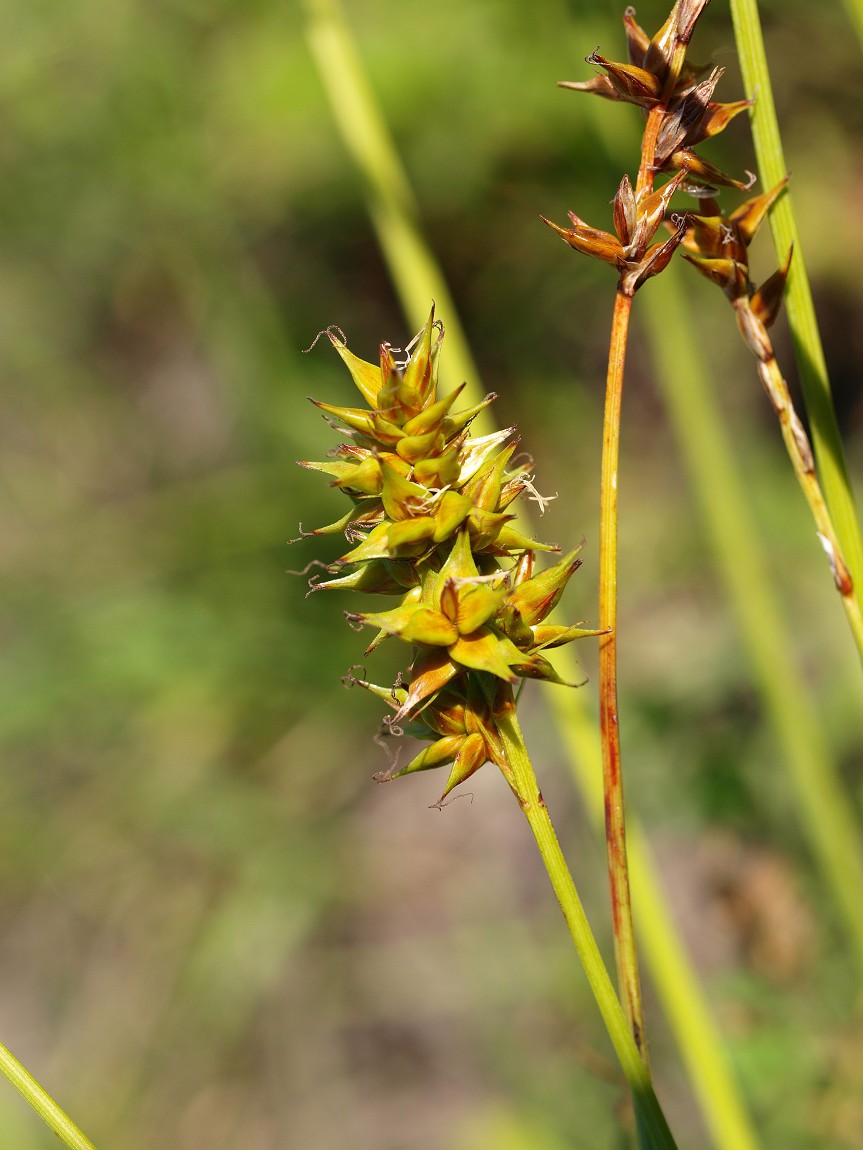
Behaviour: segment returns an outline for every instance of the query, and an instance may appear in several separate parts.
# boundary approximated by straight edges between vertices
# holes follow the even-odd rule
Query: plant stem
[[[607,859],[614,932],[615,960],[623,1006],[635,1043],[648,1068],[649,1060],[636,943],[634,934],[628,864],[618,710],[617,658],[618,487],[620,427],[624,371],[633,293],[621,289],[622,277],[615,298],[608,361],[604,410],[600,508],[599,628],[607,632],[600,640],[599,665],[599,701]],[[650,110],[642,139],[640,162],[634,195],[637,203],[654,190],[656,141],[668,110],[663,102]]]
[[[48,1126],[70,1150],[96,1150],[93,1145],[44,1089],[4,1045],[0,1044],[0,1070],[21,1095],[40,1116]]]
[[[599,698],[608,868],[614,929],[615,955],[622,1001],[637,1047],[646,1059],[646,1042],[639,972],[633,927],[626,846],[625,817],[618,714],[617,661],[618,489],[618,474],[620,423],[623,377],[632,297],[618,289],[615,301],[609,354],[603,432],[600,525],[600,569],[599,628],[607,632],[600,640],[599,665]]]
[[[524,743],[511,693],[495,711],[497,724],[512,773],[511,785],[533,834],[618,1059],[632,1091],[637,1117],[650,1140],[648,1144],[657,1148],[672,1148],[675,1143],[653,1089],[649,1071],[636,1045],[600,953],[561,849]]]
[[[814,459],[807,434],[794,409],[787,385],[779,367],[767,333],[761,328],[766,358],[759,358],[759,375],[779,420],[783,439],[796,476],[813,515],[821,543],[828,556],[836,586],[861,658],[863,660],[863,621],[858,594],[845,560],[839,540],[816,473]],[[738,311],[743,310],[742,300],[734,305]]]
[[[770,212],[770,223],[779,261],[784,260],[792,243],[794,250],[786,290],[786,305],[805,404],[811,427],[814,448],[824,493],[854,584],[863,588],[863,543],[834,410],[827,371],[791,194],[786,190]],[[754,144],[760,173],[765,186],[772,187],[787,175],[758,10],[757,0],[730,0],[736,43],[747,96],[756,98],[750,113]]]

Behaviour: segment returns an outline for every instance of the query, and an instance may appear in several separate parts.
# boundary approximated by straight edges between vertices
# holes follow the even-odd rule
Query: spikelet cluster
[[[597,631],[545,622],[580,562],[574,550],[543,571],[537,570],[536,553],[559,550],[528,538],[515,526],[512,506],[521,493],[534,491],[527,463],[513,460],[519,440],[513,427],[485,436],[470,436],[471,421],[495,396],[457,412],[453,409],[464,386],[439,399],[436,379],[444,329],[432,312],[403,360],[398,361],[390,344],[381,344],[379,364],[363,361],[350,352],[340,332],[326,332],[367,406],[353,409],[312,400],[345,439],[326,462],[300,461],[300,465],[323,473],[349,498],[350,508],[340,520],[305,535],[344,533],[351,547],[329,567],[331,578],[311,580],[312,591],[342,589],[389,596],[397,602],[387,610],[346,612],[348,621],[358,629],[367,626],[377,631],[365,654],[392,637],[411,647],[410,667],[394,686],[381,687],[356,676],[350,678],[380,697],[392,709],[384,730],[422,738],[428,745],[405,766],[376,776],[381,780],[435,767],[451,765],[442,798],[489,760],[511,776],[495,723],[496,709],[510,702],[512,685],[525,677],[563,683],[543,652]]]
[[[719,133],[753,101],[715,102],[712,96],[724,69],[714,67],[704,79],[699,78],[706,71],[688,63],[686,54],[692,32],[709,0],[677,0],[665,24],[651,39],[636,22],[631,7],[623,14],[629,63],[614,62],[594,51],[586,60],[603,71],[588,81],[564,82],[561,86],[640,106],[647,117],[636,189],[625,174],[612,201],[615,235],[593,228],[570,212],[570,229],[546,221],[571,247],[615,266],[619,272],[619,290],[628,295],[665,267],[678,247],[693,266],[722,289],[734,308],[740,333],[759,362],[759,376],[780,418],[793,424],[802,463],[810,472],[811,452],[784,385],[776,377],[774,349],[767,331],[779,313],[792,254],[758,289],[750,280],[748,248],[759,226],[787,185],[787,179],[726,214],[716,201],[718,187],[745,189],[752,185],[728,176],[695,152],[696,146]],[[670,212],[671,198],[679,189],[698,199],[697,211]],[[662,187],[654,187],[657,173],[672,173]],[[671,236],[656,241],[655,235],[663,223]]]

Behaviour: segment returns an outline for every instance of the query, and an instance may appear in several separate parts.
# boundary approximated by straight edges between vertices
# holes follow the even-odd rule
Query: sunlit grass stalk
[[[440,373],[452,382],[469,381],[470,403],[482,398],[479,380],[441,270],[418,228],[405,174],[339,8],[332,0],[307,0],[309,42],[345,146],[360,171],[375,232],[410,325],[418,327],[426,314],[429,297],[446,304],[448,353]],[[651,971],[716,1146],[723,1150],[758,1150],[759,1142],[738,1085],[732,1074],[696,972],[663,897],[637,827],[631,820],[629,854],[636,880],[633,891]],[[598,824],[602,823],[601,755],[594,718],[577,696],[554,692],[551,701],[573,773]],[[574,661],[561,649],[554,660],[565,677],[575,678]],[[479,416],[483,432],[492,428],[485,411]]]
[[[670,1028],[675,1037],[706,1124],[715,1145],[723,1150],[760,1150],[760,1140],[730,1066],[696,971],[667,903],[646,839],[635,816],[628,819],[627,848],[630,861],[632,898],[639,925],[640,946]],[[586,801],[588,810],[598,828],[603,826],[603,790],[599,769],[600,750],[596,730],[586,713],[571,706],[569,699],[558,692],[549,695],[549,702],[562,737],[571,772]],[[563,676],[570,677],[576,668],[567,651],[561,651],[554,661]]]
[[[646,1059],[647,1055],[643,1006],[633,925],[628,865],[618,709],[617,653],[618,503],[618,482],[620,423],[623,382],[632,296],[618,290],[616,295],[609,352],[603,430],[601,477],[599,600],[599,628],[607,633],[600,640],[599,673],[599,705],[602,754],[607,854],[614,932],[615,956],[622,1001],[637,1045]]]
[[[786,304],[807,414],[810,422],[815,455],[824,494],[855,587],[863,589],[863,545],[853,494],[849,483],[811,291],[793,204],[793,193],[788,192],[775,204],[769,220],[780,263],[793,243],[794,251],[786,288]],[[787,173],[758,10],[757,0],[730,0],[735,36],[746,93],[756,100],[750,114],[758,166],[765,188],[778,183]]]
[[[412,331],[419,329],[427,316],[430,300],[435,299],[439,313],[452,317],[457,313],[448,286],[436,260],[421,235],[415,198],[380,108],[364,74],[363,66],[337,0],[303,0],[308,17],[307,36],[342,143],[362,174],[366,204],[374,231]],[[459,326],[448,321],[447,356],[441,368],[442,381],[451,387],[480,378],[467,342]],[[492,429],[492,421],[486,412],[481,412],[473,426],[483,433]]]
[[[94,1146],[47,1092],[4,1045],[0,1044],[0,1070],[25,1100],[39,1115],[56,1136],[71,1150],[95,1150]]]
[[[844,0],[844,5],[850,20],[854,28],[862,48],[863,46],[863,0]]]

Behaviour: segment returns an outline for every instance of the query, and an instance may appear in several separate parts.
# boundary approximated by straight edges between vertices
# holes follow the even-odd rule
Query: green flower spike
[[[343,532],[353,546],[326,569],[335,577],[310,580],[311,591],[341,589],[398,598],[389,610],[345,612],[350,625],[377,629],[366,655],[390,637],[408,644],[412,652],[409,670],[394,688],[380,687],[364,679],[348,678],[381,698],[394,713],[384,725],[385,734],[408,734],[429,743],[403,767],[381,773],[380,781],[446,765],[451,767],[442,798],[489,760],[497,764],[510,782],[512,777],[497,727],[497,708],[511,697],[510,686],[527,677],[563,684],[543,651],[598,632],[580,627],[544,623],[580,562],[574,550],[545,571],[535,571],[536,553],[558,548],[529,539],[514,526],[513,502],[525,491],[535,494],[529,464],[512,464],[519,441],[513,428],[480,437],[470,437],[470,422],[494,397],[459,413],[454,407],[463,387],[442,399],[437,396],[437,364],[444,330],[432,313],[401,363],[389,344],[381,344],[379,365],[356,358],[335,328],[327,334],[369,408],[346,407],[314,401],[346,438],[327,462],[302,461],[300,465],[323,474],[352,501],[352,509],[340,520],[303,536]],[[661,218],[665,200],[660,196],[649,210]]]

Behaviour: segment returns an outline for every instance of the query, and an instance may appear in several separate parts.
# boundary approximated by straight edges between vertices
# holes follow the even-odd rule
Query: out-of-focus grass
[[[302,357],[317,330],[336,321],[368,358],[379,338],[405,339],[356,187],[332,129],[291,5],[87,1],[74,7],[13,4],[0,87],[4,123],[0,183],[0,578],[3,588],[0,807],[0,1034],[100,1147],[196,1147],[518,1150],[542,1114],[542,1148],[616,1146],[607,1115],[621,1094],[587,1001],[573,980],[569,947],[500,780],[483,770],[467,798],[435,812],[436,778],[373,788],[375,705],[338,685],[361,644],[339,620],[346,598],[303,595],[303,581],[283,574],[338,546],[283,541],[340,513],[338,497],[293,460],[322,457],[333,438],[303,397],[351,402],[348,376],[322,346]],[[770,1146],[860,1147],[860,1028],[848,1018],[854,974],[801,843],[776,760],[649,378],[635,355],[626,403],[622,516],[625,736],[640,766],[630,788],[659,845],[661,861]],[[486,376],[500,394],[500,419],[520,424],[543,490],[561,494],[544,521],[547,538],[587,538],[586,561],[569,594],[574,617],[594,613],[599,402],[607,327],[607,276],[566,254],[536,219],[572,209],[601,224],[617,177],[589,154],[575,98],[552,83],[587,73],[581,59],[596,43],[619,44],[615,5],[443,2],[434,7],[356,0],[350,14]],[[853,470],[860,472],[859,349],[850,320],[862,303],[851,253],[862,241],[853,192],[860,155],[859,54],[841,13],[796,3],[764,9],[783,125]],[[768,410],[709,290],[691,282],[725,404],[739,426],[740,459],[829,739],[846,764],[849,792],[859,799],[862,746],[857,668]],[[606,921],[603,855],[573,802],[554,742],[539,722],[528,734],[597,927]],[[51,1146],[52,1138],[7,1087],[0,1090],[0,1130],[16,1150]],[[704,1146],[658,1029],[654,1060],[684,1143]],[[715,158],[739,171],[751,154],[741,125]],[[702,43],[733,42],[724,9],[710,6]],[[518,1000],[515,964],[535,971],[536,1000]],[[818,68],[795,82],[802,46]],[[392,669],[384,650],[374,660],[382,681]],[[610,133],[621,108],[600,112]]]

